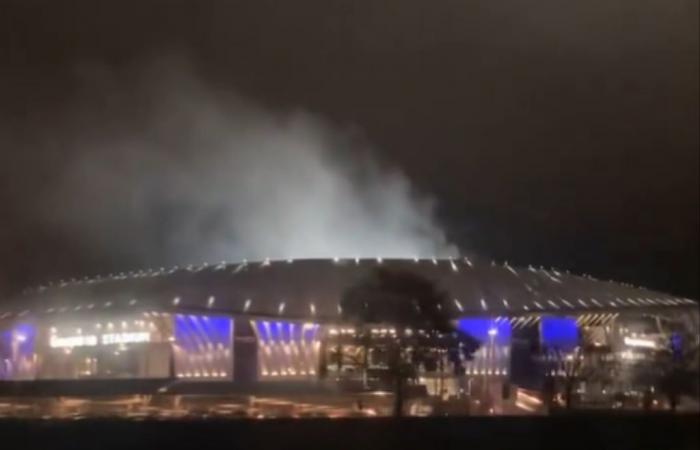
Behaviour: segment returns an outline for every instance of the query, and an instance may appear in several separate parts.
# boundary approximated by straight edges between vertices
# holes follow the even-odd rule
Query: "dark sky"
[[[686,296],[698,297],[699,161],[698,0],[559,0],[356,1],[155,1],[125,2],[0,0],[0,248],[0,293],[45,280],[139,267],[141,261],[118,261],[24,213],[73,148],[30,145],[37,136],[51,140],[41,130],[55,128],[64,108],[81,89],[79,68],[86,64],[100,64],[115,70],[158,55],[174,52],[185,55],[213,90],[235,90],[276,110],[303,108],[337,123],[355,127],[372,143],[381,159],[403,170],[420,190],[436,196],[439,216],[453,242],[488,257],[520,264],[555,266],[643,285]]]

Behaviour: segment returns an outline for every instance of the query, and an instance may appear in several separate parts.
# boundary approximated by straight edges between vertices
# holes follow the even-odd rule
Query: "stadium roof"
[[[535,267],[518,268],[503,264],[471,261],[467,258],[451,259],[378,259],[328,259],[270,260],[142,271],[64,282],[31,290],[0,307],[0,319],[28,315],[65,313],[71,311],[141,309],[163,311],[210,311],[313,320],[333,320],[339,317],[341,296],[346,289],[361,281],[379,267],[414,272],[432,280],[449,294],[445,307],[456,317],[472,315],[507,316],[541,313],[561,314],[646,308],[697,307],[697,302],[625,284]]]

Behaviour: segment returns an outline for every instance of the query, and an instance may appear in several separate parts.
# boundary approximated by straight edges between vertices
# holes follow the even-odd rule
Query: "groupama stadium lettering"
[[[124,332],[120,333],[107,333],[99,335],[80,335],[60,337],[58,336],[51,336],[49,343],[50,348],[66,348],[105,345],[150,342],[151,336],[149,332]]]

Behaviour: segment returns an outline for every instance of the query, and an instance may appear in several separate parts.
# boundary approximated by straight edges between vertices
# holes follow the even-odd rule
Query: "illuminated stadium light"
[[[504,267],[514,275],[517,277],[519,277],[519,275],[515,269],[509,265],[507,261],[504,263]]]

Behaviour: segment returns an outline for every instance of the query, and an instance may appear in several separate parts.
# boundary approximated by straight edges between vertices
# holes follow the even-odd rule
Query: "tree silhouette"
[[[471,359],[480,342],[456,329],[453,319],[448,312],[448,297],[433,281],[412,272],[381,268],[374,271],[367,277],[345,291],[341,300],[342,315],[344,320],[354,324],[358,343],[364,346],[366,355],[372,342],[377,340],[371,338],[371,327],[377,325],[390,326],[395,332],[378,339],[387,347],[389,372],[394,384],[394,416],[401,416],[403,409],[405,379],[414,378],[420,365],[429,370],[442,369],[445,356],[451,364],[456,374],[463,374],[462,361]]]
[[[698,392],[698,338],[688,333],[683,337],[678,333],[674,333],[671,337],[667,351],[662,353],[663,363],[663,373],[659,381],[661,391],[667,396],[671,411],[675,413],[681,394],[687,394],[697,396]]]

